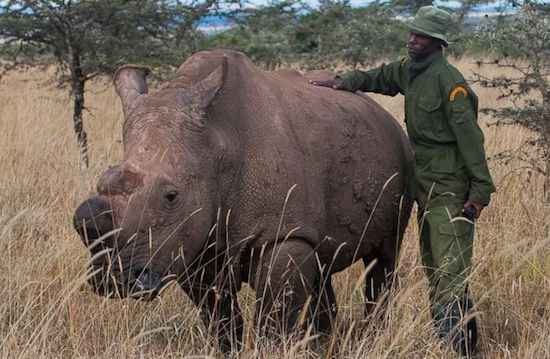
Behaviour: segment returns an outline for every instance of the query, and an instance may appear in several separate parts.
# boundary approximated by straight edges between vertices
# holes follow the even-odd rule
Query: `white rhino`
[[[366,278],[366,299],[372,303],[390,277],[412,204],[405,175],[411,152],[408,141],[398,123],[369,97],[310,85],[305,77],[293,70],[261,71],[243,54],[228,49],[194,54],[179,68],[170,82],[160,92],[148,93],[146,78],[149,70],[144,66],[128,65],[118,70],[114,78],[116,89],[121,98],[125,117],[123,130],[124,152],[122,163],[107,170],[97,185],[98,194],[85,200],[75,212],[74,226],[94,255],[93,268],[101,270],[90,280],[99,294],[134,295],[152,299],[168,281],[176,280],[202,311],[206,326],[213,328],[223,349],[241,341],[243,323],[235,297],[243,282],[248,282],[257,293],[257,315],[260,327],[270,331],[291,330],[303,310],[308,309],[306,324],[311,323],[321,330],[327,329],[337,308],[329,276],[361,259],[366,263],[377,262]]]

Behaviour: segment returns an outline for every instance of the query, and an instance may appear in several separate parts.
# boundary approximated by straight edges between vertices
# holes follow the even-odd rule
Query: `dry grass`
[[[89,135],[91,168],[83,174],[79,170],[76,142],[71,123],[71,103],[65,92],[46,82],[54,73],[30,70],[4,77],[0,85],[0,322],[0,354],[6,358],[67,357],[145,357],[216,356],[195,309],[185,295],[174,286],[165,291],[161,298],[150,303],[128,300],[108,300],[94,295],[84,283],[88,253],[72,228],[72,214],[80,200],[93,192],[96,181],[107,165],[117,163],[121,156],[121,110],[118,98],[109,84],[95,83],[85,99],[92,112],[85,115],[85,125]],[[486,209],[478,225],[471,291],[480,311],[483,354],[488,358],[550,358],[550,265],[549,206],[541,201],[542,179],[534,176],[529,183],[514,172],[515,164],[505,167],[490,163],[498,189],[490,207]],[[399,286],[393,289],[385,323],[364,319],[362,293],[353,289],[363,269],[359,264],[338,275],[334,282],[341,310],[332,339],[315,341],[309,344],[290,342],[279,348],[256,344],[249,323],[247,345],[241,357],[287,357],[452,358],[453,354],[437,341],[429,319],[427,300],[427,282],[419,265],[416,224],[411,221],[403,246],[399,271]],[[519,128],[486,128],[484,116],[479,118],[486,135],[486,147],[489,154],[519,145],[526,132]],[[402,119],[402,99],[375,96],[397,119]],[[482,106],[499,106],[494,92],[476,87]],[[252,293],[244,290],[241,297],[246,318],[253,317]],[[474,66],[466,59],[456,63],[465,75]]]

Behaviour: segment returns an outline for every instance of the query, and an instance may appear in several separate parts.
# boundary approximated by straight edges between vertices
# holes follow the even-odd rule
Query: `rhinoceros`
[[[269,332],[289,331],[309,324],[325,332],[337,310],[330,277],[361,259],[372,266],[366,277],[366,300],[372,305],[391,276],[412,204],[407,184],[406,167],[412,156],[409,142],[395,119],[367,96],[313,86],[297,71],[290,69],[269,72],[258,69],[244,54],[229,50],[194,53],[177,71],[170,82],[158,91],[149,94],[146,78],[150,70],[145,66],[125,65],[114,76],[115,88],[121,99],[124,114],[123,135],[124,150],[122,163],[107,169],[97,184],[97,194],[86,199],[75,211],[73,225],[92,253],[90,282],[97,293],[107,296],[153,299],[167,283],[176,281],[200,309],[206,326],[212,329],[218,344],[227,349],[241,341],[243,322],[236,299],[242,283],[248,282],[257,295],[257,326]]]

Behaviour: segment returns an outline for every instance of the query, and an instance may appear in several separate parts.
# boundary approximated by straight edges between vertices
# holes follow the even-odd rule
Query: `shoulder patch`
[[[401,61],[400,66],[404,66],[407,61],[408,61],[408,57],[404,57]]]
[[[450,95],[450,100],[452,103],[455,99],[455,95],[456,97],[457,93],[462,93],[464,97],[466,97],[468,96],[468,92],[467,91],[464,87],[460,86],[456,86],[452,91]]]

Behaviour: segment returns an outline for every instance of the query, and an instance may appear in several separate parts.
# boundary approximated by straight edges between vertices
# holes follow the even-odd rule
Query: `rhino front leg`
[[[237,286],[228,286],[229,277],[224,278],[219,274],[216,276],[209,274],[207,269],[203,269],[198,273],[196,273],[181,286],[200,310],[201,317],[206,327],[215,340],[216,344],[222,352],[227,353],[239,351],[242,344],[243,330],[243,320],[236,296]]]
[[[313,249],[305,240],[298,238],[290,238],[281,243],[265,247],[253,256],[253,267],[257,270],[250,282],[256,292],[256,317],[259,333],[278,336],[279,334],[288,333],[309,322],[309,318],[305,317],[303,323],[299,322],[303,310],[310,310],[309,306],[314,304],[308,301],[308,296],[313,292],[318,273]],[[303,308],[308,302],[308,308]]]

